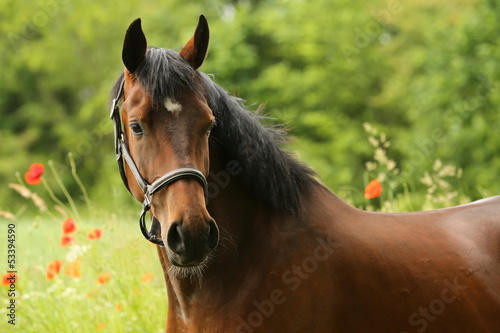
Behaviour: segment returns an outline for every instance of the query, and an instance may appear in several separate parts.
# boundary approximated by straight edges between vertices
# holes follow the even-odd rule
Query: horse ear
[[[182,49],[180,52],[180,56],[186,60],[195,70],[199,68],[202,64],[207,54],[209,41],[209,29],[207,21],[204,15],[200,15],[198,24],[196,28],[195,32],[193,36]]]
[[[130,73],[134,73],[145,58],[147,47],[147,43],[146,38],[142,30],[141,23],[141,19],[139,18],[132,22],[126,32],[122,53],[122,59],[125,66]]]

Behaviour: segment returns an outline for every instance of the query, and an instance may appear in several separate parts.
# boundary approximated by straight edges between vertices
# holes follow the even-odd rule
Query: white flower
[[[440,159],[436,159],[433,166],[433,170],[437,172],[438,171],[441,169],[442,165],[442,161]]]
[[[430,175],[427,171],[424,173],[424,177],[420,179],[421,183],[428,187],[430,187],[433,183],[432,177]]]
[[[368,139],[369,142],[372,146],[377,148],[378,146],[379,148],[379,142],[375,137],[371,136]]]
[[[439,177],[452,177],[456,175],[456,169],[454,166],[450,165],[446,165],[438,172]]]
[[[377,167],[377,163],[375,162],[367,162],[366,161],[365,166],[367,170],[368,171],[372,171],[376,169]]]
[[[388,160],[387,163],[387,170],[389,171],[393,170],[396,166],[396,162],[392,160]]]
[[[82,245],[84,246],[73,245],[70,250],[67,254],[66,256],[66,260],[67,262],[71,262],[75,261],[89,250],[92,246],[90,245]]]
[[[363,125],[364,130],[368,133],[373,134],[371,135],[376,135],[377,133],[376,127],[375,129],[370,123],[366,122],[364,122]]]
[[[385,150],[381,149],[382,148],[377,148],[375,151],[374,155],[374,159],[380,163],[381,164],[386,164],[388,159],[387,158]]]

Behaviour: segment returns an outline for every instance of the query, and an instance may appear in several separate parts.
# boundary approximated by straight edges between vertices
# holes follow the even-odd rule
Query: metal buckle
[[[144,210],[149,211],[151,207],[152,196],[151,198],[148,193],[146,193],[144,194],[143,209],[146,209]]]

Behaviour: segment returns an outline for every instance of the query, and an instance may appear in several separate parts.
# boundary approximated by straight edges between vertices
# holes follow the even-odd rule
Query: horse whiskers
[[[221,236],[219,245],[204,261],[204,262],[197,266],[184,267],[171,264],[168,268],[166,273],[172,278],[187,279],[188,277],[190,281],[193,282],[193,280],[198,280],[201,290],[203,279],[203,275],[205,271],[210,264],[214,262],[221,262],[220,257],[222,249],[226,249],[230,246],[233,246],[237,252],[237,246],[233,236],[224,228],[220,227],[219,228]]]
[[[219,225],[219,229],[220,237],[218,248],[214,250],[216,251],[221,247],[225,249],[226,249],[230,246],[234,247],[237,253],[238,252],[238,248],[236,242],[236,241],[233,235],[223,227]]]
[[[203,279],[203,274],[208,258],[205,262],[197,266],[186,267],[176,266],[171,264],[169,268],[167,269],[167,273],[171,278],[174,277],[181,279],[185,279],[189,278],[190,281],[193,282],[193,280],[198,280],[201,288]]]

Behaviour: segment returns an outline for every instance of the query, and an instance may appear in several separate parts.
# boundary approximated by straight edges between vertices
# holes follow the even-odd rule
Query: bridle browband
[[[126,175],[125,168],[125,163],[127,164],[137,182],[138,186],[142,189],[144,196],[139,221],[141,231],[145,238],[153,243],[163,247],[164,244],[161,238],[157,236],[161,230],[160,222],[153,216],[150,230],[148,231],[146,226],[145,217],[146,213],[151,209],[152,199],[153,195],[157,192],[180,179],[187,178],[195,178],[202,186],[206,197],[208,185],[206,178],[202,172],[195,168],[189,167],[184,167],[172,170],[154,181],[150,185],[142,176],[129,151],[122,127],[120,111],[118,104],[124,93],[124,80],[122,80],[117,95],[112,101],[110,117],[114,124],[115,153],[120,175],[125,186],[131,192]]]

